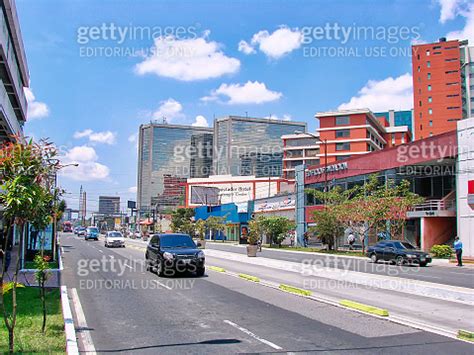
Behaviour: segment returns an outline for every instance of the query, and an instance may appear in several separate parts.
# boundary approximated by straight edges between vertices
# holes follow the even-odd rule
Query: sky
[[[354,108],[369,108],[373,111],[412,109],[411,44],[436,42],[439,37],[474,40],[474,2],[465,0],[326,1],[247,1],[71,0],[17,0],[17,8],[30,74],[30,87],[26,90],[29,106],[25,134],[35,139],[48,138],[56,144],[63,163],[79,163],[78,167],[65,167],[59,178],[59,184],[67,191],[65,197],[70,207],[78,208],[80,185],[87,191],[87,212],[97,210],[99,195],[120,195],[124,211],[128,200],[135,200],[137,168],[137,134],[140,125],[155,120],[178,124],[212,126],[214,117],[235,115],[307,122],[311,132],[319,126],[314,118],[315,112]]]

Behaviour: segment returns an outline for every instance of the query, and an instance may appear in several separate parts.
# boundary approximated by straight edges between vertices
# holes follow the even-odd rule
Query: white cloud
[[[242,52],[247,55],[256,53],[255,49],[248,43],[244,40],[241,40],[238,45],[238,49],[241,53]]]
[[[460,7],[466,1],[460,0],[438,0],[438,2],[441,8],[439,21],[444,24],[446,21],[451,20],[455,18]]]
[[[84,138],[86,137],[88,138],[90,142],[98,143],[102,143],[106,144],[111,145],[115,144],[116,140],[116,133],[110,131],[96,132],[95,132],[90,129],[87,129],[83,131],[78,131],[74,133],[73,137],[76,139]]]
[[[401,110],[408,110],[413,108],[412,78],[411,74],[407,73],[395,78],[389,77],[379,81],[373,80],[369,80],[365,86],[359,90],[358,94],[350,99],[350,101],[342,104],[337,108],[340,110],[362,108],[368,108],[374,111],[385,111],[390,109]]]
[[[457,39],[462,40],[467,39],[471,45],[474,41],[474,3],[472,3],[468,6],[460,7],[456,13],[456,14],[465,18],[465,24],[463,29],[456,31],[449,32],[446,36],[449,40]]]
[[[160,106],[157,110],[153,112],[152,117],[155,120],[160,120],[165,118],[169,121],[185,117],[182,111],[183,109],[182,104],[172,98],[168,99],[160,102]]]
[[[137,186],[131,186],[133,187],[129,187],[127,191],[130,193],[137,193]]]
[[[283,116],[279,117],[281,116],[273,115],[273,114],[269,116],[264,117],[266,118],[274,120],[287,121],[291,121],[292,118],[291,115],[287,114],[283,114]]]
[[[76,146],[67,151],[65,155],[61,157],[61,163],[65,165],[70,164],[78,164],[78,166],[68,166],[60,170],[60,174],[73,180],[80,181],[85,181],[104,180],[108,178],[110,169],[108,167],[98,162],[98,156],[93,147],[85,146]]]
[[[249,54],[256,53],[254,48],[258,46],[259,50],[272,59],[278,59],[297,49],[302,45],[303,35],[299,30],[290,28],[286,26],[282,26],[270,34],[267,30],[263,30],[253,35],[250,44],[243,40],[239,42],[239,51]]]
[[[274,101],[280,99],[283,93],[267,89],[266,85],[257,81],[253,82],[249,81],[244,84],[223,84],[217,89],[212,91],[210,96],[206,96],[200,99],[203,101],[215,101],[222,97],[226,97],[228,100],[224,103],[231,104],[259,104]]]
[[[240,62],[238,59],[226,56],[221,50],[220,44],[216,42],[208,40],[209,30],[203,35],[205,36],[192,39],[177,39],[173,37],[160,37],[156,38],[152,50],[152,54],[148,56],[140,63],[135,66],[135,72],[140,75],[151,74],[183,81],[193,81],[221,77],[222,75],[236,73],[240,67]]]
[[[128,141],[131,143],[133,143],[137,141],[137,134],[135,133],[133,134],[128,137]]]
[[[29,88],[24,88],[25,97],[26,97],[28,103],[27,118],[31,120],[43,118],[48,116],[50,112],[48,107],[46,103],[37,101],[31,89]]]
[[[196,115],[195,122],[191,124],[193,125],[191,126],[202,127],[209,127],[209,124],[207,120],[204,116],[200,115],[198,115],[197,117]]]

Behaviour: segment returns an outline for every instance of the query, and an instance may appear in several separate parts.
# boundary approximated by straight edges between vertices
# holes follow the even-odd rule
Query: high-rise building
[[[0,142],[13,140],[13,136],[23,136],[23,128],[27,115],[27,102],[24,91],[24,87],[29,87],[29,73],[20,29],[14,1],[10,0],[0,0],[0,24],[1,28],[0,33],[0,103],[1,107],[0,114]]]
[[[320,141],[314,137],[305,133],[300,134],[295,134],[283,135],[282,138],[284,147],[283,166],[283,177],[286,179],[295,179],[295,170],[296,166],[304,164],[308,166],[320,165]]]
[[[467,47],[468,41],[450,40],[448,41],[444,38],[440,38],[439,42],[412,46],[412,61],[414,108],[414,135],[417,140],[456,129],[457,121],[470,116],[471,112],[470,89],[472,61],[472,50]]]
[[[99,214],[102,214],[108,216],[114,215],[120,213],[120,197],[118,196],[99,196]]]
[[[216,119],[214,123],[214,146],[213,171],[215,175],[249,176],[252,175],[259,177],[281,176],[282,172],[283,143],[281,139],[281,135],[292,134],[296,131],[306,131],[306,123],[300,122],[285,121],[257,118],[252,118],[236,116],[230,116]]]
[[[172,209],[184,202],[184,180],[194,174],[204,177],[210,176],[207,171],[211,170],[212,162],[212,149],[206,149],[214,131],[210,128],[154,123],[141,125],[139,131],[137,200],[137,209],[141,212],[147,212],[153,209]]]

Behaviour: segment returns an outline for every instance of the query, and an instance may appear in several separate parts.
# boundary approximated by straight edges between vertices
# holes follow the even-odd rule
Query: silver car
[[[105,247],[125,247],[125,240],[121,232],[117,231],[110,231],[106,233],[104,243]]]

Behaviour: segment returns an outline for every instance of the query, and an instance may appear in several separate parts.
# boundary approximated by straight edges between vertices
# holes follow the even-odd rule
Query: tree
[[[17,260],[13,277],[12,298],[12,308],[10,313],[5,309],[3,286],[0,290],[0,306],[9,335],[9,352],[14,353],[14,330],[16,325],[17,307],[16,294],[18,275],[24,239],[24,231],[26,223],[35,219],[43,206],[44,189],[47,182],[57,171],[60,167],[59,161],[55,158],[57,153],[52,144],[46,141],[35,143],[31,140],[24,142],[17,136],[17,141],[5,143],[0,150],[0,164],[1,168],[0,177],[1,187],[3,192],[0,196],[0,204],[4,205],[4,217],[13,223],[19,231],[20,237]],[[0,275],[0,284],[3,284],[5,269],[5,262]],[[7,239],[10,235],[9,230],[11,226],[7,228]]]
[[[225,223],[226,217],[215,216],[211,216],[207,218],[205,222],[207,227],[211,232],[214,239],[215,241],[215,235],[225,230]]]
[[[195,226],[196,232],[200,240],[204,240],[205,239],[206,229],[206,223],[204,220],[200,219],[197,222],[196,220]]]
[[[282,242],[291,230],[293,230],[295,227],[294,223],[289,220],[288,218],[279,216],[273,216],[269,217],[263,217],[260,222],[265,233],[269,235],[272,242],[276,244],[280,247]]]
[[[195,228],[192,219],[195,213],[194,209],[190,208],[179,208],[172,213],[171,226],[172,231],[175,232],[188,234],[192,236],[194,235]]]
[[[261,216],[257,216],[259,217],[253,217],[248,223],[248,243],[251,245],[256,245],[259,239],[261,239],[262,235],[265,233],[263,225],[263,221],[265,217]]]
[[[328,209],[324,209],[322,210],[314,212],[314,219],[316,226],[312,228],[312,231],[320,238],[322,243],[327,245],[327,250],[337,249],[336,241],[338,236],[344,233],[344,226],[342,222],[338,220],[337,215],[334,210]]]

